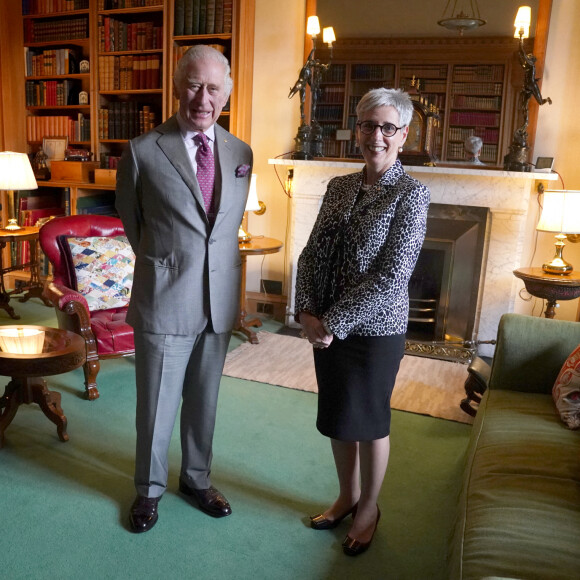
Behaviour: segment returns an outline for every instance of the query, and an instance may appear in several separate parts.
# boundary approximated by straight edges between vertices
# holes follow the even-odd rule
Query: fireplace
[[[429,208],[426,237],[409,285],[410,310],[407,337],[411,349],[420,354],[429,355],[435,347],[444,346],[448,349],[453,345],[461,347],[473,341],[481,284],[482,273],[485,269],[485,242],[490,216],[489,208],[461,205],[452,205],[432,203]],[[420,343],[426,343],[427,348],[421,348]],[[461,359],[461,350],[456,353]]]

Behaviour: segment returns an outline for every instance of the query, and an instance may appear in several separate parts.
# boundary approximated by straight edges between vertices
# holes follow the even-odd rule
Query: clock
[[[433,164],[436,159],[434,152],[435,123],[438,118],[427,106],[419,100],[413,100],[413,104],[414,112],[410,123],[407,139],[403,147],[403,152],[399,154],[399,158],[404,165],[426,165]]]

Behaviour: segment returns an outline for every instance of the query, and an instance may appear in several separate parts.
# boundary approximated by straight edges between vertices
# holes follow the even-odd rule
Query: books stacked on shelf
[[[26,118],[27,130],[27,142],[37,142],[42,141],[44,137],[67,136],[69,140],[74,142],[83,141],[90,141],[90,119],[79,112],[76,118],[68,116],[55,115],[41,116],[29,116]]]
[[[343,103],[344,99],[345,91],[345,87],[336,85],[329,86],[327,85],[322,87],[322,96],[320,100],[325,103]]]
[[[77,40],[85,40],[88,36],[88,17],[81,17],[62,20],[36,21],[37,20],[24,20],[24,41],[26,44],[35,43],[42,43],[58,41]]]
[[[98,10],[111,10],[128,8],[145,7],[163,6],[163,0],[99,0],[98,5]]]
[[[118,215],[114,206],[115,198],[114,192],[80,197],[77,200],[76,214],[81,215],[87,215],[85,214],[116,216]]]
[[[344,83],[346,78],[346,65],[342,64],[332,64],[323,74],[323,82],[331,82]]]
[[[78,53],[73,49],[67,48],[40,50],[27,47],[24,47],[25,67],[25,72],[26,76],[48,76],[74,74],[78,74]]]
[[[499,127],[500,113],[476,112],[451,112],[450,117],[450,125],[492,127]]]
[[[453,81],[503,81],[504,68],[503,65],[459,65],[454,68]]]
[[[100,91],[152,90],[161,89],[161,55],[157,54],[141,55],[105,56],[99,56],[99,85]]]
[[[175,0],[175,13],[174,36],[208,35],[221,34],[231,34],[232,29],[233,4],[232,0]]]
[[[342,105],[319,105],[316,116],[318,121],[341,121],[342,119],[343,108]]]
[[[499,139],[499,130],[497,129],[480,127],[471,128],[449,127],[448,137],[450,141],[459,141],[463,142],[467,138],[471,136],[476,136],[481,137],[484,143],[493,143],[497,144]]]
[[[394,67],[390,65],[368,64],[356,64],[352,66],[352,80],[394,80]]]
[[[112,155],[108,153],[101,153],[101,169],[117,169],[119,161],[122,158],[118,155]]]
[[[460,93],[470,95],[496,95],[501,96],[503,91],[503,87],[502,83],[478,82],[474,82],[460,83],[454,82],[452,88],[452,93],[455,94]]]
[[[163,27],[152,21],[144,22],[127,22],[107,16],[99,15],[98,20],[98,29],[99,51],[104,52],[163,49]]]
[[[89,0],[22,0],[22,13],[25,15],[52,15],[56,12],[66,12],[78,10],[85,10],[89,8]]]
[[[104,140],[131,139],[152,129],[156,124],[156,116],[150,105],[140,105],[132,101],[125,101],[121,102],[112,102],[99,110],[99,139]]]
[[[478,97],[455,94],[453,97],[453,108],[470,109],[478,109],[501,110],[501,97]]]
[[[26,106],[54,106],[79,105],[79,95],[81,87],[78,81],[70,80],[57,81],[55,80],[45,81],[26,81],[25,86],[25,96]]]

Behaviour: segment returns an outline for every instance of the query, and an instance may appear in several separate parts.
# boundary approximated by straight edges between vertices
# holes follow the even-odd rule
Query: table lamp
[[[570,274],[573,270],[573,265],[565,261],[562,254],[567,234],[580,234],[580,191],[566,190],[545,190],[543,197],[543,206],[539,222],[535,229],[539,231],[551,232],[556,233],[555,254],[551,262],[543,264],[542,268],[545,273],[563,275]]]
[[[33,328],[15,327],[0,328],[0,348],[3,352],[15,354],[38,354],[43,352],[45,336],[45,331]]]
[[[7,190],[8,220],[8,224],[2,229],[12,231],[22,229],[17,223],[15,201],[15,190],[26,190],[37,189],[38,187],[28,156],[23,153],[5,151],[7,152],[0,152],[0,190]]]
[[[257,174],[252,174],[250,184],[249,192],[245,209],[245,212],[252,211],[257,215],[263,215],[266,210],[266,206],[264,202],[258,200],[257,189],[256,185],[257,179]],[[252,239],[252,235],[244,229],[244,223],[239,227],[238,239],[240,243],[247,242]]]

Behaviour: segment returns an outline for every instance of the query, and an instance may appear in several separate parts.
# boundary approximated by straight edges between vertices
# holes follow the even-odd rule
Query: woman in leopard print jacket
[[[380,515],[377,500],[387,466],[390,446],[390,398],[403,353],[409,307],[408,284],[425,236],[429,190],[405,172],[397,157],[406,139],[413,111],[411,100],[403,91],[383,88],[369,91],[358,104],[356,138],[366,163],[362,172],[335,178],[330,181],[320,212],[308,242],[299,259],[296,289],[295,313],[313,347],[319,393],[317,427],[322,434],[330,438],[339,481],[339,498],[324,512],[311,518],[311,526],[316,529],[333,528],[348,515],[353,515],[354,521],[343,545],[346,555],[359,555],[370,546]]]

